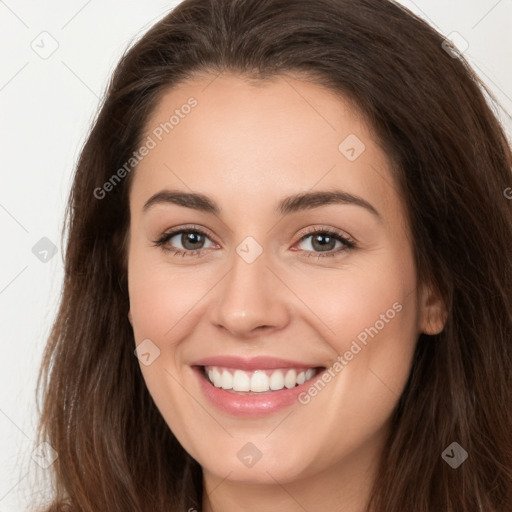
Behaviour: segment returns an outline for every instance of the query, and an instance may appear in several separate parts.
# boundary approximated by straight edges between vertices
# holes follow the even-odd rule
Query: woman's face
[[[350,466],[350,475],[369,470],[382,448],[391,415],[409,375],[416,340],[420,332],[435,333],[443,327],[431,318],[436,301],[418,286],[405,211],[386,156],[359,115],[344,100],[318,85],[283,77],[267,83],[249,84],[236,75],[209,76],[184,83],[165,95],[147,123],[141,156],[131,188],[128,271],[131,321],[143,376],[157,407],[182,446],[200,463],[208,477],[248,483],[286,483],[325,474],[338,474]]]

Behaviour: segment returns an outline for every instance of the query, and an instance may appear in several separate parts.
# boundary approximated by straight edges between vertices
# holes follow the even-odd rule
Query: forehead
[[[354,105],[340,95],[314,83],[285,76],[262,82],[248,81],[237,75],[204,75],[174,87],[163,95],[146,123],[143,140],[152,140],[152,148],[137,166],[133,185],[134,199],[138,204],[158,189],[170,186],[196,190],[218,197],[221,203],[237,200],[244,204],[269,198],[276,202],[281,196],[318,188],[342,188],[380,203],[392,201],[395,191],[388,158]]]

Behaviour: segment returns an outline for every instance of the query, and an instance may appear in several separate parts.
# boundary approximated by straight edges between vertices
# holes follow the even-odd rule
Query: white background
[[[1,167],[0,202],[0,219],[2,242],[0,270],[0,306],[2,326],[2,339],[0,363],[0,512],[15,512],[26,510],[29,497],[35,488],[32,480],[37,468],[31,457],[37,418],[35,403],[35,384],[43,347],[56,311],[63,275],[61,231],[72,172],[90,123],[114,66],[126,47],[173,7],[177,2],[153,1],[75,0],[65,2],[0,0],[0,163]],[[464,53],[476,71],[490,87],[501,104],[496,110],[510,137],[512,130],[511,118],[506,112],[512,113],[512,2],[508,0],[402,0],[403,4],[427,20],[445,36],[457,31],[470,45]],[[32,247],[44,236],[57,245],[58,253],[45,264],[33,254]],[[45,30],[58,42],[58,49],[47,59],[42,58],[30,47],[45,37],[45,48],[51,48],[51,36],[39,36]]]

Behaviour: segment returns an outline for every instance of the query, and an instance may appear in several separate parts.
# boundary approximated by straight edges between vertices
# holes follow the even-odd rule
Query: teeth
[[[283,389],[284,385],[284,377],[282,372],[280,371],[274,371],[271,376],[269,380],[270,382],[270,389],[273,390],[279,390]]]
[[[236,370],[233,375],[233,383],[232,387],[240,391],[251,391],[252,382],[250,378],[247,373],[240,370]]]
[[[285,388],[290,389],[309,380],[316,374],[316,370],[312,368],[305,370],[286,369],[266,370],[258,370],[247,372],[239,369],[233,370],[217,367],[205,367],[205,373],[214,386],[228,390],[243,392],[259,392],[278,391]]]
[[[287,372],[284,379],[284,385],[289,389],[295,387],[296,383],[296,374],[295,370],[292,369]]]
[[[208,376],[210,381],[217,387],[222,387],[222,376],[218,369],[216,368],[210,368],[208,372]]]
[[[269,377],[263,372],[255,371],[251,378],[250,386],[250,390],[254,392],[264,392],[269,390]],[[241,391],[234,387],[232,388],[236,391]]]
[[[226,370],[222,371],[221,383],[221,387],[224,389],[232,389],[233,385],[233,380],[232,376],[230,372]]]

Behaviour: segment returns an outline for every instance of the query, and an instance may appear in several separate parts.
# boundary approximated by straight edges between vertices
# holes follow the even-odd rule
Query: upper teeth
[[[289,389],[301,384],[310,379],[316,374],[316,370],[312,368],[306,370],[286,369],[260,370],[255,370],[251,372],[247,372],[239,369],[230,369],[211,366],[213,367],[205,367],[205,372],[209,379],[216,387],[220,387],[227,390],[241,391],[264,392],[271,390],[280,390],[285,387]]]

